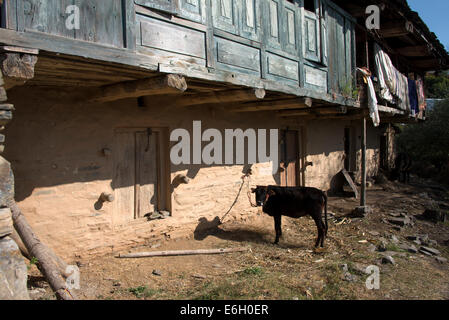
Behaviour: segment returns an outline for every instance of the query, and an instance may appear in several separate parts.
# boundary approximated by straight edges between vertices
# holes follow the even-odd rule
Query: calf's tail
[[[327,237],[328,229],[328,198],[326,194],[324,194],[324,198],[325,210],[325,233]]]

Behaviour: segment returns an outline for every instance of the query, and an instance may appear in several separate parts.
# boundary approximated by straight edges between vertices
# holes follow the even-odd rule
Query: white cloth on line
[[[407,77],[398,71],[394,66],[389,56],[381,48],[376,42],[374,45],[375,58],[377,75],[379,82],[380,90],[379,94],[381,98],[391,103],[396,104],[399,109],[410,111],[410,102],[408,85],[408,81]]]
[[[378,101],[377,99],[375,90],[374,85],[370,76],[364,69],[358,68],[356,69],[361,72],[365,79],[367,83],[368,87],[368,104],[370,116],[372,120],[375,127],[378,127],[380,124],[380,119],[378,107]]]

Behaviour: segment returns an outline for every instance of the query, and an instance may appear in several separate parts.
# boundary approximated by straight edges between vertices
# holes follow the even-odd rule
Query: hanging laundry
[[[380,125],[380,118],[378,108],[378,102],[375,91],[373,81],[372,83],[371,75],[372,75],[370,70],[366,68],[357,68],[358,71],[361,72],[364,78],[365,83],[367,83],[368,89],[368,104],[370,115],[373,121],[374,126],[377,127]]]
[[[419,75],[416,80],[416,84],[418,100],[419,111],[425,111],[427,107],[426,98],[424,88],[424,84],[422,79]]]
[[[410,111],[410,105],[408,81],[407,77],[398,71],[394,66],[390,58],[381,48],[376,42],[374,48],[376,66],[377,76],[379,80],[380,91],[379,96],[384,100],[393,104],[396,104],[399,109]]]
[[[410,102],[410,106],[411,112],[413,116],[419,113],[419,109],[418,98],[417,90],[416,81],[411,79],[408,79],[409,95]]]
[[[390,60],[388,56],[384,55],[380,47],[376,43],[374,46],[375,55],[375,59],[377,74],[380,90],[379,94],[382,99],[392,103],[395,101],[387,85],[387,79],[392,79],[393,77],[390,66],[392,65]]]

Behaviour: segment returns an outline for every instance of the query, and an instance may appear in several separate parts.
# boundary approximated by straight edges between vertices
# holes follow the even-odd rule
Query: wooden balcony
[[[292,96],[309,97],[318,101],[323,105],[334,104],[359,107],[352,94],[355,81],[355,44],[354,19],[329,0],[312,0],[305,6],[303,0],[72,0],[5,0],[2,7],[2,28],[0,32],[0,43],[38,49],[53,54],[82,57],[103,62],[118,64],[150,72],[174,73],[211,84],[259,88]],[[69,30],[65,24],[74,12],[66,9],[74,3],[79,9],[80,20],[79,29]],[[143,78],[143,74],[132,74],[137,78]]]

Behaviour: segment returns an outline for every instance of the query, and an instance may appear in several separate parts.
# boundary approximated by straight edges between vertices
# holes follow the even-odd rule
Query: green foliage
[[[449,76],[447,72],[437,75],[430,75],[426,76],[425,81],[425,85],[427,93],[427,97],[430,98],[441,99],[445,99],[449,98]]]
[[[255,266],[256,267],[251,267],[244,270],[243,273],[243,274],[250,275],[261,275],[263,273],[263,269],[261,267]]]
[[[351,98],[355,100],[358,98],[359,90],[357,86],[354,86],[354,82],[353,77],[350,77],[347,81],[342,87],[341,89],[341,93],[344,97]]]
[[[141,286],[134,288],[130,288],[127,290],[136,296],[136,298],[148,298],[160,293],[160,290],[150,289],[146,286]]]
[[[435,166],[439,172],[448,169],[449,159],[449,98],[436,104],[434,108],[427,113],[427,120],[423,123],[409,124],[402,127],[402,133],[398,136],[397,141],[398,152],[407,152],[412,158],[414,163],[429,164]]]

